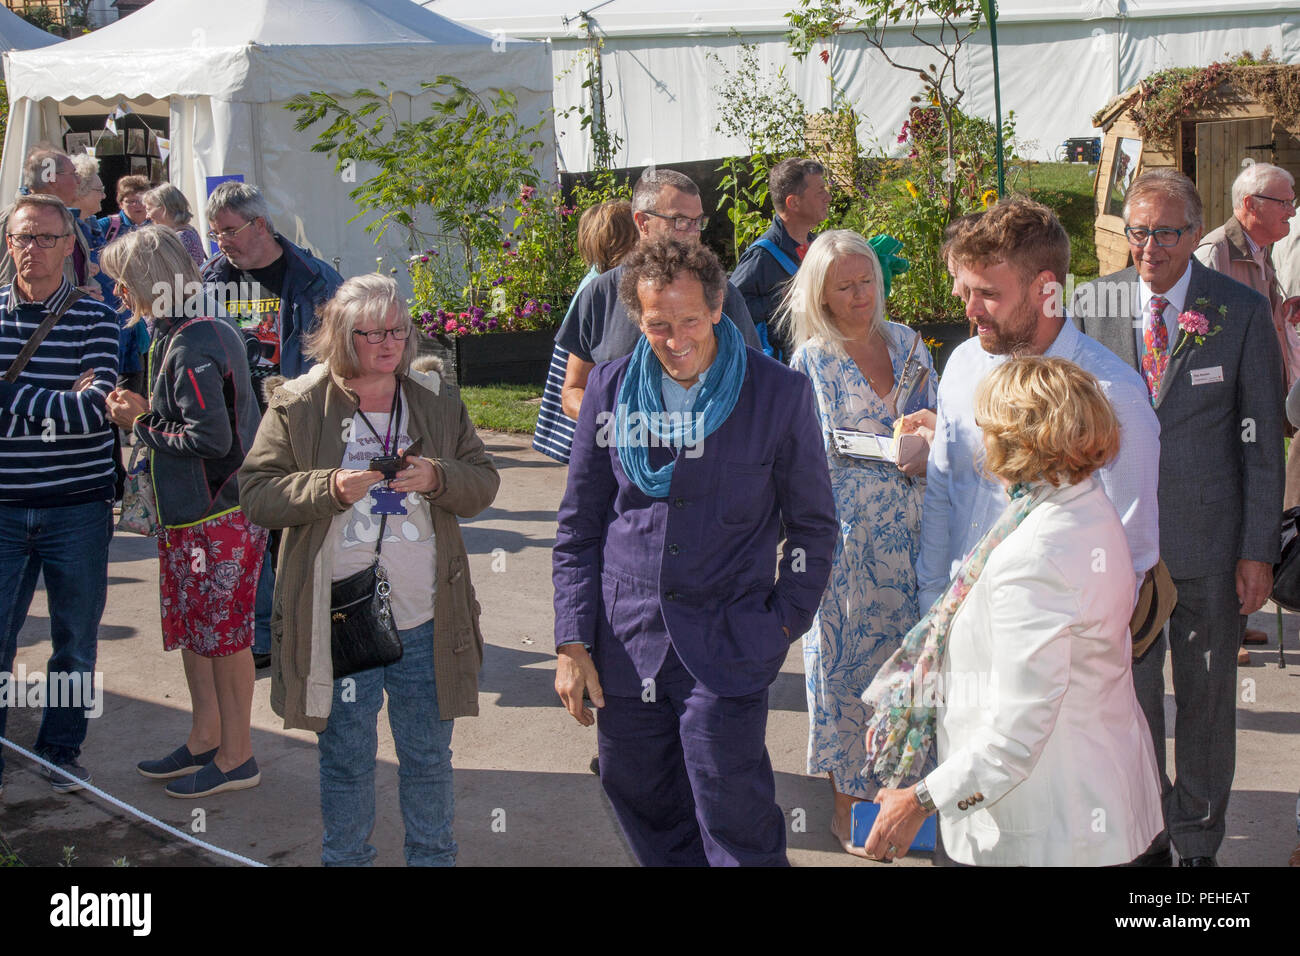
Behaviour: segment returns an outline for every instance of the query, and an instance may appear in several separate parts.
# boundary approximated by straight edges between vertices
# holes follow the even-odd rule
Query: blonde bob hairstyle
[[[132,314],[128,326],[147,316],[164,319],[180,317],[194,311],[186,296],[201,295],[202,280],[195,263],[174,231],[166,227],[149,224],[125,233],[104,247],[100,255],[100,265],[104,272],[126,289],[131,300]]]
[[[418,344],[410,315],[402,306],[397,283],[389,277],[374,273],[349,278],[341,284],[332,298],[318,309],[319,326],[304,339],[304,353],[344,379],[355,378],[360,371],[353,332],[364,326],[370,330],[384,327],[386,315],[392,308],[397,307],[398,328],[405,327],[409,332],[397,370],[398,375],[405,375],[416,355]]]
[[[799,269],[778,306],[778,323],[794,350],[815,337],[837,352],[843,353],[846,336],[838,329],[825,304],[825,296],[830,270],[837,261],[853,256],[864,256],[870,263],[875,293],[875,303],[871,331],[878,331],[884,322],[884,290],[880,263],[873,249],[861,235],[851,230],[831,230],[817,237],[807,251]]]
[[[1111,405],[1094,376],[1066,359],[1031,356],[1011,359],[993,369],[978,386],[975,397],[975,419],[985,435],[985,468],[990,474],[1013,484],[1047,482],[1054,487],[1077,483],[1114,458],[1119,449],[1119,424]]]

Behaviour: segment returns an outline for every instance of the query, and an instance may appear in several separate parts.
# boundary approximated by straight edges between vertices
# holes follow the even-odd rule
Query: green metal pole
[[[996,29],[997,5],[995,0],[980,0],[984,15],[988,22],[990,31],[995,101],[996,125],[996,145],[997,151],[996,160],[997,186],[999,198],[1005,197],[1005,175],[1003,157],[1004,153],[999,71]]]

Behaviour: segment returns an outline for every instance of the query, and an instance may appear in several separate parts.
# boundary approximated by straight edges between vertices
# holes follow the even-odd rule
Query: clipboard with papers
[[[890,397],[898,415],[892,430],[872,418],[859,421],[860,428],[836,428],[832,430],[832,438],[836,452],[843,456],[860,460],[888,462],[903,467],[924,461],[929,450],[924,438],[917,434],[905,434],[901,432],[903,416],[926,406],[927,392],[924,388],[931,370],[923,366],[915,354],[923,339],[918,335],[914,339]]]
[[[912,434],[880,433],[853,429],[837,429],[831,432],[837,453],[846,457],[862,460],[887,462],[893,464],[906,463],[918,457],[924,458],[928,451],[925,441],[920,435]]]

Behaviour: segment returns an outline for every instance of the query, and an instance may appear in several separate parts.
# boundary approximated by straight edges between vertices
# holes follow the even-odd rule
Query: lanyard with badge
[[[404,459],[390,454],[390,450],[395,452],[399,437],[399,427],[401,412],[401,389],[399,381],[395,388],[388,426],[382,438],[364,413],[358,407],[357,414],[377,440],[381,442],[383,454],[370,460],[369,469],[383,473],[385,481],[371,488],[370,493],[373,502],[371,513],[383,515],[407,515],[407,510],[402,503],[405,493],[392,490],[387,484],[404,465]]]

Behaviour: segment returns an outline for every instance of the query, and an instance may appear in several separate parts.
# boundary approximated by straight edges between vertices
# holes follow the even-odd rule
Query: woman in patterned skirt
[[[935,407],[936,378],[928,351],[913,330],[884,320],[885,287],[878,258],[864,237],[845,229],[821,234],[810,247],[786,296],[783,321],[794,350],[790,365],[811,377],[818,403],[841,529],[830,580],[815,620],[803,639],[810,725],[807,773],[828,773],[835,796],[831,830],[848,852],[865,855],[849,843],[852,803],[873,798],[878,784],[860,775],[865,763],[864,734],[868,711],[859,696],[919,616],[914,566],[919,538],[924,460],[904,471],[889,460],[869,460],[839,454],[833,433],[836,429],[890,435],[900,416]]]
[[[162,626],[165,650],[180,648],[193,707],[192,725],[187,741],[165,757],[140,762],[136,768],[145,777],[170,780],[165,793],[186,799],[255,786],[261,781],[250,738],[254,669],[251,651],[255,593],[268,533],[248,521],[240,507],[238,471],[256,434],[259,418],[242,338],[227,321],[197,315],[198,301],[174,302],[154,290],[202,287],[196,266],[174,231],[163,226],[147,225],[123,235],[102,250],[102,267],[117,283],[117,294],[132,313],[131,323],[151,317],[155,331],[147,368],[148,398],[121,386],[108,395],[106,405],[109,417],[147,447],[158,513]]]

